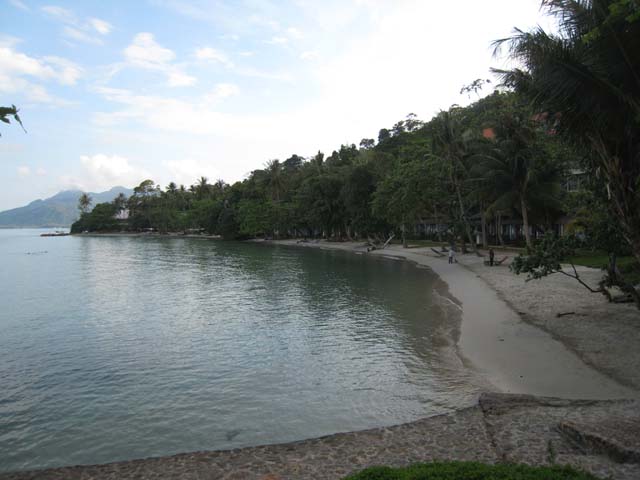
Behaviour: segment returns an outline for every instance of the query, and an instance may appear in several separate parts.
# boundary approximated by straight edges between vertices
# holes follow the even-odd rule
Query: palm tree
[[[166,188],[166,192],[172,195],[174,195],[177,193],[178,189],[178,188],[175,182],[173,182],[173,181],[169,183]]]
[[[88,213],[88,212],[93,200],[91,196],[87,193],[83,192],[79,198],[78,203],[78,208],[82,214]]]
[[[125,210],[127,203],[127,197],[122,192],[118,194],[118,195],[113,201],[113,203],[116,209],[118,214]]]
[[[558,202],[562,169],[560,165],[553,161],[545,149],[540,134],[540,128],[532,119],[526,110],[504,112],[498,121],[496,140],[486,154],[477,156],[480,161],[473,167],[480,180],[480,190],[491,195],[493,201],[487,208],[494,211],[507,210],[514,205],[521,213],[526,244],[530,247],[532,243],[530,232],[530,214],[533,206],[555,207]]]
[[[464,161],[470,157],[469,143],[463,130],[455,108],[450,111],[443,111],[432,121],[433,133],[433,155],[442,161],[446,169],[448,180],[454,191],[457,203],[460,223],[463,227],[465,233],[474,253],[478,254],[477,247],[471,231],[471,226],[469,222],[464,189],[468,174],[468,168]]]
[[[198,180],[196,184],[191,187],[191,189],[196,196],[199,201],[204,198],[210,193],[211,186],[208,182],[208,178],[202,175]]]
[[[496,53],[504,45],[508,46],[510,57],[524,68],[496,72],[501,73],[503,82],[529,98],[536,110],[549,118],[552,128],[587,154],[593,171],[606,180],[612,210],[618,219],[635,257],[640,260],[640,7],[637,2],[622,0],[542,0],[542,7],[559,19],[559,33],[549,34],[539,27],[527,32],[517,29],[512,37],[496,41]]]
[[[269,189],[272,199],[276,201],[280,201],[281,194],[284,189],[284,182],[282,165],[279,160],[271,160],[266,163],[265,167],[266,179],[265,179],[268,190]]]

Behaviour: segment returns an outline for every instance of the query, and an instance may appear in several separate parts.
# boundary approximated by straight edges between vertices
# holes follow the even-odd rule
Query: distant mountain
[[[69,227],[79,216],[78,207],[78,200],[83,191],[77,190],[66,190],[44,200],[36,200],[25,206],[0,212],[0,228],[21,227]],[[121,193],[128,197],[134,192],[130,189],[118,186],[113,188],[108,191],[99,193],[89,193],[93,200],[92,205],[111,201]]]

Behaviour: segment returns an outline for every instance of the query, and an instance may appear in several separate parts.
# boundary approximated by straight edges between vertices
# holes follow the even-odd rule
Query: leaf
[[[15,119],[20,125],[25,133],[27,133],[27,132],[18,114],[19,113],[16,113],[13,115]]]

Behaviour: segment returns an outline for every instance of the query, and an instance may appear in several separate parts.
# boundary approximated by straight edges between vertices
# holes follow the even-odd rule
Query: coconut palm
[[[542,0],[542,6],[559,20],[559,32],[552,35],[539,27],[530,31],[516,30],[513,37],[496,41],[496,51],[507,45],[510,57],[523,67],[499,72],[504,83],[529,98],[538,112],[547,117],[552,128],[586,153],[595,174],[602,175],[606,181],[612,210],[620,221],[626,240],[630,245],[636,258],[640,261],[640,7],[638,2],[625,0]]]
[[[78,208],[82,214],[88,213],[88,212],[93,200],[91,196],[87,193],[83,192],[79,198],[78,203]]]
[[[178,189],[177,184],[173,181],[169,183],[166,188],[166,192],[172,195],[174,195],[177,193]]]
[[[265,181],[268,189],[273,200],[279,201],[284,188],[283,170],[282,165],[279,160],[271,160],[266,163],[264,170],[266,174]]]
[[[191,190],[195,195],[198,200],[200,200],[208,196],[211,190],[211,186],[208,182],[208,177],[202,176],[198,179],[197,183],[191,186]]]
[[[527,112],[521,109],[520,111],[505,111],[498,120],[496,140],[490,142],[491,146],[482,154],[477,156],[478,162],[474,165],[473,172],[479,181],[479,191],[492,200],[486,210],[493,211],[508,210],[514,206],[521,213],[525,238],[527,246],[532,246],[530,231],[530,216],[532,209],[547,210],[558,210],[562,176],[562,165],[553,161],[545,148],[546,142],[542,141],[540,128]]]
[[[125,194],[121,192],[114,198],[113,202],[112,202],[115,207],[118,214],[122,213],[126,208],[127,202],[127,198]]]
[[[454,192],[457,202],[460,222],[473,251],[477,254],[477,247],[470,228],[468,207],[465,197],[465,188],[467,184],[469,170],[465,160],[469,159],[471,152],[469,148],[470,140],[467,134],[463,131],[457,108],[450,111],[442,111],[431,123],[433,138],[433,157],[441,160],[446,172],[447,179]]]

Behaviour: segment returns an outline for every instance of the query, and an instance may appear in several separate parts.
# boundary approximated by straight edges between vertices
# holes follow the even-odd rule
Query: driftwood
[[[506,256],[499,260],[494,260],[493,265],[494,266],[499,266],[509,258],[510,257]],[[488,266],[492,266],[491,265],[489,260],[485,260],[484,263],[484,265]]]
[[[433,248],[430,249],[437,255],[441,257],[444,257],[445,255],[437,250]]]
[[[395,234],[392,234],[387,240],[381,248],[381,249],[385,249],[391,241],[394,238]]]

